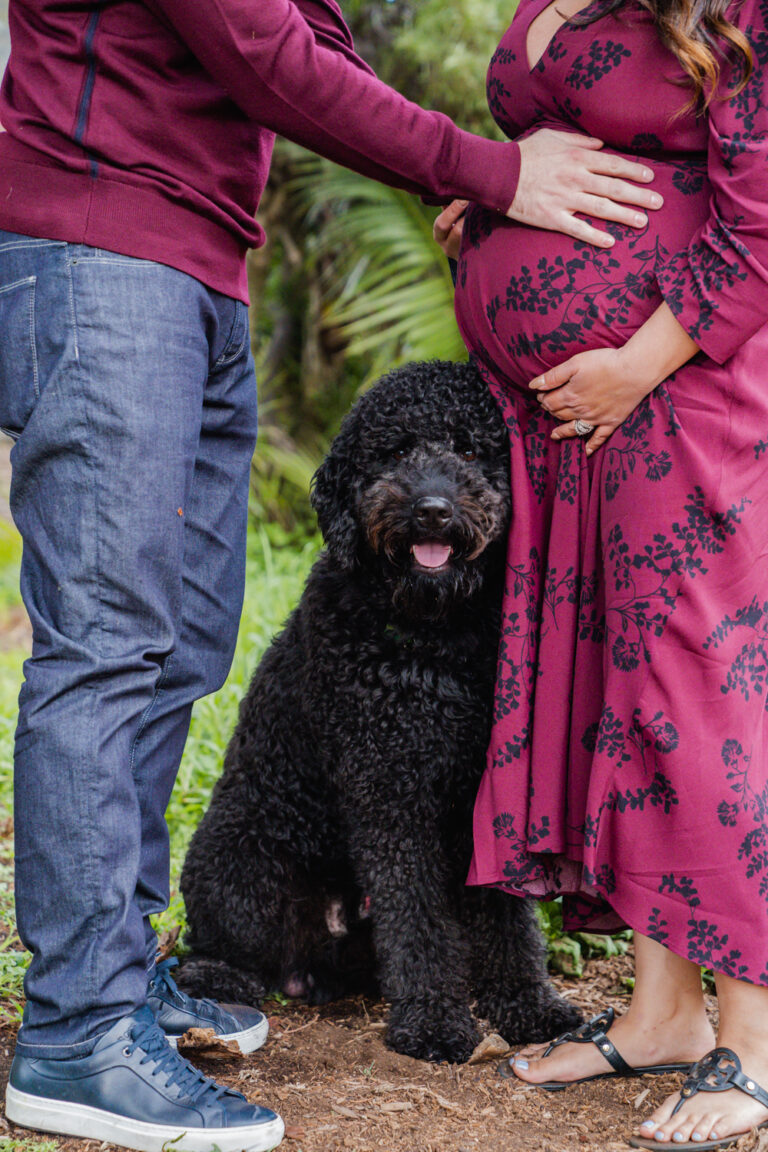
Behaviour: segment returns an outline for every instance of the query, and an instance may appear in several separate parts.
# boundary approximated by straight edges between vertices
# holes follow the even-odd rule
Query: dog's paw
[[[423,1012],[393,1007],[385,1036],[386,1045],[398,1053],[431,1062],[466,1063],[481,1038],[472,1018],[466,1013],[425,1017]]]
[[[499,999],[492,1003],[479,1004],[478,1013],[487,1017],[493,1030],[497,1032],[510,1044],[545,1042],[552,1040],[558,1035],[579,1026],[583,1021],[583,1015],[576,1007],[557,995],[549,985],[528,988],[513,998]]]

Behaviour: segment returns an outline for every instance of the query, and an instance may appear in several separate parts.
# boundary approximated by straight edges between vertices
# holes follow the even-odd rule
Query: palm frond
[[[308,239],[317,255],[322,256],[323,324],[336,330],[347,343],[349,356],[365,356],[368,365],[366,383],[388,369],[412,359],[466,359],[466,353],[453,317],[453,287],[447,262],[431,236],[434,212],[408,193],[376,184],[358,175],[307,155],[296,163],[292,189],[304,206]]]

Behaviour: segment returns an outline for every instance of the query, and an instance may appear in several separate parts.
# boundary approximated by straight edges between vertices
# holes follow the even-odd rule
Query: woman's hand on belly
[[[623,347],[590,350],[576,355],[532,381],[529,387],[535,391],[542,406],[563,423],[552,432],[552,439],[559,440],[577,436],[576,420],[591,425],[594,429],[586,446],[587,455],[600,447],[648,394],[680,366],[697,354],[699,349],[664,302]]]

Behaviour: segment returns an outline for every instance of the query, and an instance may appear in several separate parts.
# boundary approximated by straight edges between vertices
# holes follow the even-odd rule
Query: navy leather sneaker
[[[178,988],[170,973],[179,962],[172,958],[158,964],[149,986],[148,1004],[155,1014],[158,1023],[173,1047],[182,1035],[191,1028],[212,1029],[221,1040],[235,1043],[244,1055],[261,1047],[266,1041],[269,1028],[267,1019],[258,1009],[237,1005],[219,1004],[211,1000],[192,998]]]
[[[181,1147],[186,1152],[266,1152],[280,1145],[284,1132],[283,1122],[275,1112],[250,1104],[244,1096],[205,1077],[170,1046],[148,1007],[116,1023],[98,1042],[90,1056],[56,1061],[14,1056],[6,1096],[6,1117],[18,1126],[115,1144],[145,1152],[162,1152],[164,1145]]]

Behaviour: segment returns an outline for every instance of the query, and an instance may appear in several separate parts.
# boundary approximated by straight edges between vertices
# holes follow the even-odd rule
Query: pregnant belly
[[[501,383],[523,388],[534,376],[587,349],[622,345],[662,302],[655,272],[686,245],[708,214],[709,188],[703,168],[689,164],[654,161],[655,187],[665,198],[662,209],[649,213],[649,224],[642,231],[596,221],[616,238],[611,250],[597,249],[559,233],[522,225],[472,204],[468,212],[463,237],[456,296],[456,316],[467,347]]]

